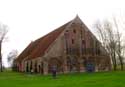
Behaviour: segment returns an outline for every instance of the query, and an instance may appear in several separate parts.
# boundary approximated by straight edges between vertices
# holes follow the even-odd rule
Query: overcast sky
[[[0,0],[0,22],[4,24],[8,25],[9,31],[7,37],[8,35],[9,39],[8,41],[4,43],[2,52],[4,57],[4,63],[7,67],[6,56],[11,50],[16,49],[17,49],[19,53],[32,41],[46,34],[62,25],[71,20],[78,14],[79,16],[86,25],[92,30],[92,24],[98,19],[102,20],[103,19],[112,17],[112,15],[118,16],[121,17],[125,17],[125,4],[124,0]]]

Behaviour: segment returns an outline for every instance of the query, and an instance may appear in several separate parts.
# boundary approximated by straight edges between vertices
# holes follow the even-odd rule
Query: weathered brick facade
[[[76,18],[57,29],[53,31],[41,38],[29,44],[29,45],[19,56],[15,61],[14,64],[14,68],[15,66],[16,70],[24,72],[31,72],[31,70],[32,70],[37,73],[47,74],[51,72],[51,67],[53,66],[57,66],[57,72],[60,73],[79,72],[83,72],[87,71],[89,66],[93,67],[94,70],[92,71],[107,71],[111,69],[111,62],[109,57],[107,53],[100,43],[96,38],[90,31],[86,26],[80,19],[78,16]]]

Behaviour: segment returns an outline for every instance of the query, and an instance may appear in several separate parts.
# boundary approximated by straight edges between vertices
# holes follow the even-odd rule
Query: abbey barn
[[[32,69],[35,72],[33,73],[49,74],[51,71],[51,67],[53,66],[57,66],[57,72],[60,73],[80,72],[84,72],[88,71],[88,69],[91,65],[92,71],[98,72],[99,71],[109,71],[111,68],[111,62],[109,56],[106,51],[102,46],[101,44],[91,32],[87,27],[81,20],[78,16],[69,22],[58,28],[44,36],[30,43],[23,51],[14,62],[14,66],[13,66],[16,71],[23,72],[31,72]]]

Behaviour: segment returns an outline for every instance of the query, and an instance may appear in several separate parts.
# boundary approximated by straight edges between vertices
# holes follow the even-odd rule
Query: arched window
[[[30,63],[30,72],[32,69],[32,60]]]
[[[44,66],[42,61],[41,63],[41,68],[40,72],[42,75],[43,72],[43,68]]]
[[[75,71],[79,70],[78,69],[77,64],[78,66],[78,62],[76,58],[77,57],[71,57],[69,58],[68,56],[67,61],[67,65],[70,72]]]
[[[37,74],[37,61],[35,61],[35,66],[34,64],[35,70],[34,70]]]
[[[26,72],[29,72],[28,66],[28,62],[26,62]]]

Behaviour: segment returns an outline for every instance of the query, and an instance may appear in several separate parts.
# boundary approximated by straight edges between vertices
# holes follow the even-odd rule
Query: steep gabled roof
[[[53,31],[41,38],[40,37],[40,42],[39,43],[36,47],[31,53],[32,54],[30,54],[28,59],[31,59],[43,56],[48,47],[52,44],[61,33],[70,22],[68,22],[68,23]]]
[[[31,59],[43,56],[46,50],[55,40],[61,33],[71,21],[67,23],[53,31],[42,37],[30,43],[23,51],[18,57],[15,61],[21,62],[19,61],[21,61],[27,57],[28,57],[28,60]]]

